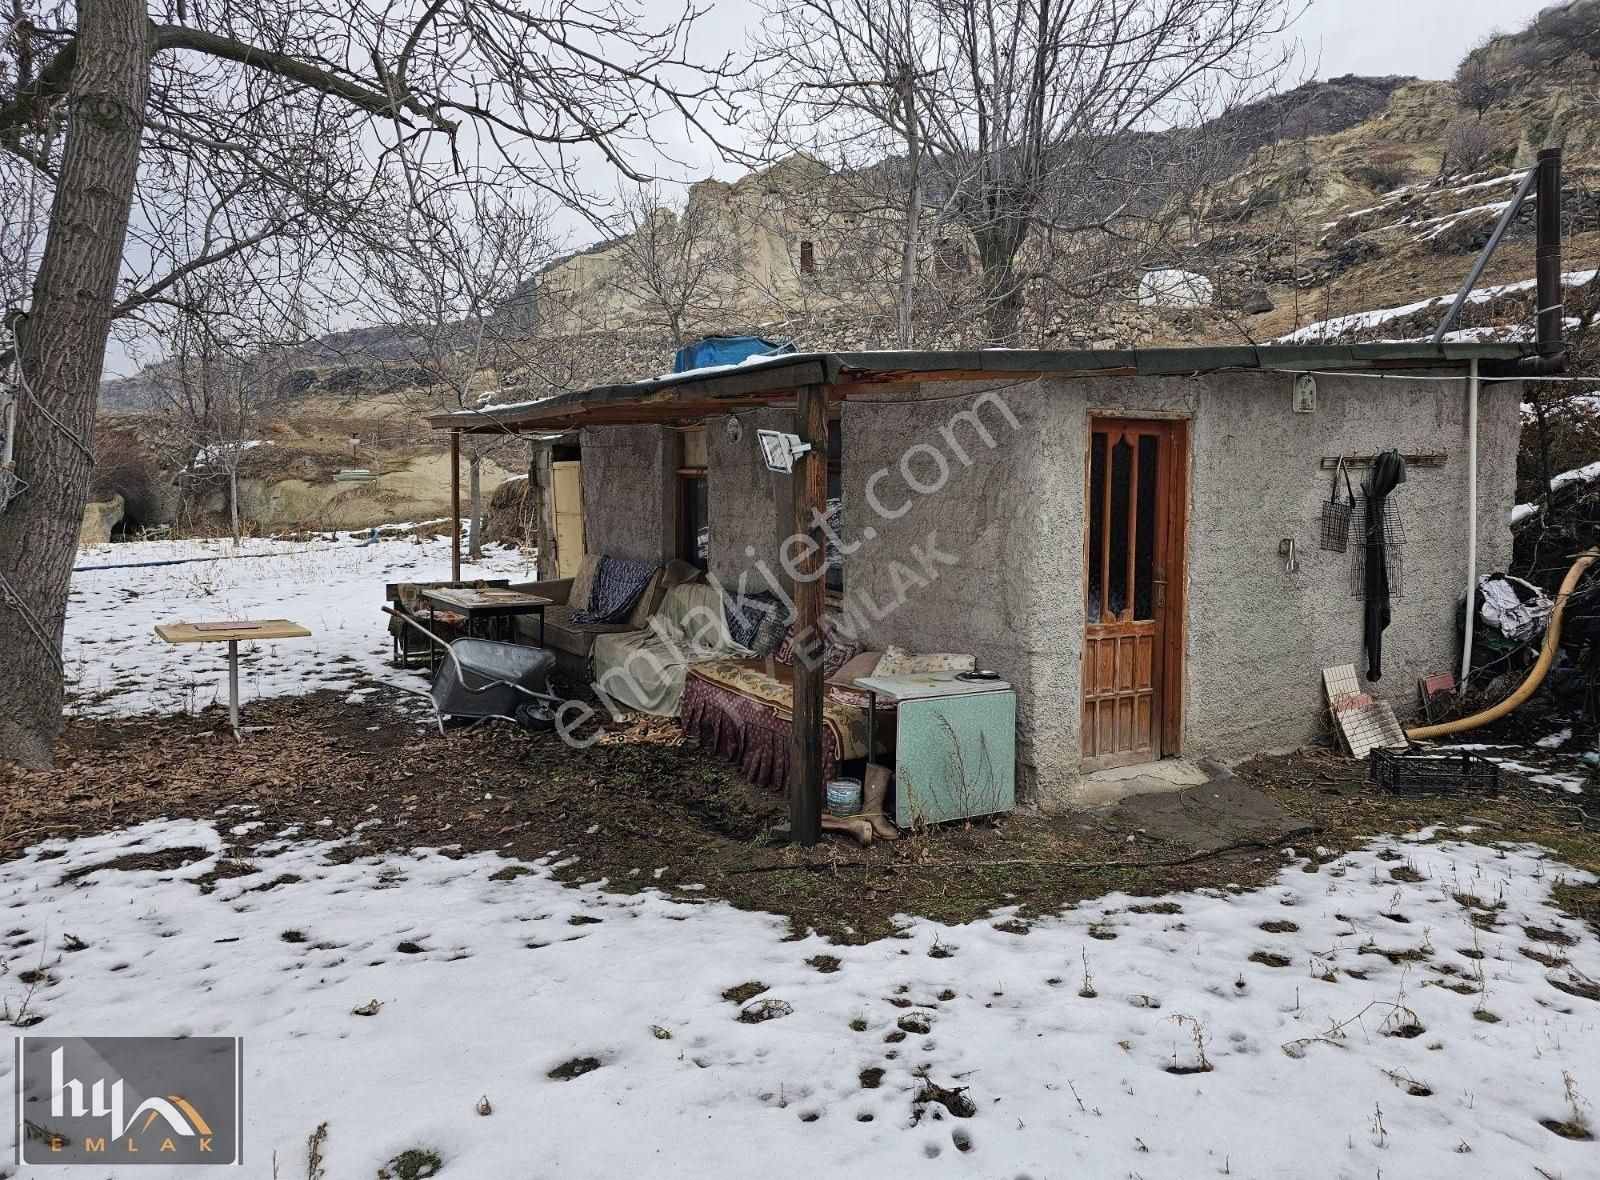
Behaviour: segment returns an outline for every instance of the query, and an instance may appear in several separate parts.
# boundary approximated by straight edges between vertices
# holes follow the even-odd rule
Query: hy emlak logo
[[[51,1118],[109,1117],[111,1121],[111,1138],[125,1138],[141,1114],[148,1115],[139,1131],[141,1135],[148,1131],[158,1117],[166,1121],[169,1133],[201,1138],[198,1150],[211,1151],[212,1130],[188,1100],[178,1095],[146,1098],[125,1118],[124,1079],[118,1078],[110,1086],[110,1102],[105,1101],[106,1079],[93,1082],[90,1103],[84,1102],[84,1082],[65,1078],[65,1047],[57,1047],[51,1054]],[[169,1137],[162,1144],[162,1150],[172,1151],[176,1148]],[[102,1138],[99,1149],[105,1150]]]
[[[60,1038],[18,1037],[18,1162],[28,1164],[229,1164],[242,1162],[239,1140],[242,1057],[238,1038]]]

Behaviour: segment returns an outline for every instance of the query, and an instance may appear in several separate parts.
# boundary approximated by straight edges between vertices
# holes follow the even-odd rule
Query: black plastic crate
[[[1498,794],[1500,787],[1500,768],[1495,762],[1470,752],[1435,754],[1373,749],[1369,761],[1369,781],[1384,790],[1397,794],[1451,793]]]

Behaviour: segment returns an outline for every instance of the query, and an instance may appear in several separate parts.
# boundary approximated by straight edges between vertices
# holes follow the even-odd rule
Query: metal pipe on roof
[[[1563,333],[1564,304],[1562,284],[1562,254],[1561,233],[1562,211],[1562,149],[1552,148],[1540,152],[1536,169],[1539,178],[1536,215],[1536,242],[1537,338],[1540,362],[1564,360],[1565,348]]]
[[[1532,189],[1540,173],[1540,168],[1529,168],[1511,201],[1503,212],[1472,268],[1465,282],[1432,336],[1431,342],[1436,345],[1441,344],[1477,283],[1504,235]]]

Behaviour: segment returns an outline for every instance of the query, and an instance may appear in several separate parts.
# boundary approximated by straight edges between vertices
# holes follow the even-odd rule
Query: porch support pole
[[[452,581],[461,581],[460,472],[460,432],[453,429],[450,433],[451,514],[452,562]]]
[[[820,522],[825,519],[827,494],[827,386],[807,385],[797,388],[794,432],[812,448],[797,459],[792,476],[793,538],[804,538],[804,543],[788,540],[779,558],[793,552],[796,651],[792,716],[790,805],[791,809],[790,836],[795,843],[810,847],[820,840],[823,798],[822,743],[824,671],[821,659],[821,624],[824,593],[825,549]]]

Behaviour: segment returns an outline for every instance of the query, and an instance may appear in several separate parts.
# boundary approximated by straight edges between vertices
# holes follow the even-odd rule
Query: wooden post
[[[451,514],[452,562],[452,581],[461,581],[460,480],[460,432],[453,429],[450,433]]]
[[[792,476],[793,535],[809,541],[795,556],[793,567],[798,576],[792,589],[796,610],[795,631],[800,647],[794,665],[791,753],[790,839],[804,846],[813,846],[820,840],[823,797],[822,768],[822,742],[824,671],[820,658],[822,609],[824,594],[825,546],[819,522],[825,518],[827,495],[827,388],[818,384],[798,387],[795,412],[795,434],[812,448],[797,459]]]

